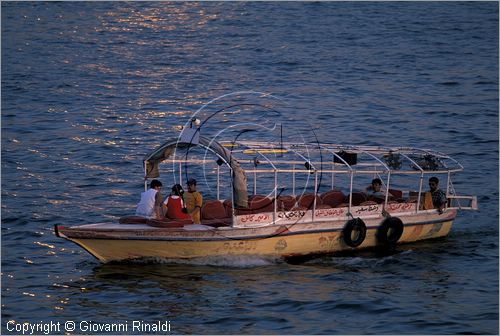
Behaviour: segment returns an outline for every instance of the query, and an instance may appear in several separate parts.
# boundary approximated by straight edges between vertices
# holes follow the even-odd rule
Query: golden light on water
[[[40,246],[45,247],[52,249],[56,248],[55,247],[55,246],[50,244],[44,243],[37,241],[33,243],[36,244]]]
[[[168,32],[177,30],[181,27],[190,26],[191,29],[198,29],[204,27],[209,22],[217,19],[219,15],[216,13],[211,14],[200,8],[199,4],[191,2],[187,3],[178,3],[174,4],[162,3],[157,7],[138,8],[138,6],[123,6],[119,9],[115,11],[109,11],[99,17],[102,21],[101,27],[95,27],[96,32],[103,30],[114,32],[122,32],[145,31],[147,30]]]
[[[82,142],[90,144],[100,144],[104,145],[111,146],[117,145],[117,142],[115,141],[99,139],[100,138],[87,138],[75,136],[71,138],[73,141]]]

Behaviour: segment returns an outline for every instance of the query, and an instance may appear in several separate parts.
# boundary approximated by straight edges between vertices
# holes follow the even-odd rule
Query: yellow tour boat
[[[463,170],[463,166],[447,155],[433,150],[362,146],[351,146],[323,143],[278,143],[243,141],[220,142],[200,135],[199,129],[187,129],[180,137],[168,140],[144,158],[145,181],[160,176],[160,165],[179,183],[192,176],[197,177],[205,198],[201,211],[201,224],[194,224],[190,221],[166,218],[158,219],[127,215],[114,222],[93,223],[68,227],[61,225],[55,225],[56,235],[74,242],[102,262],[142,258],[184,259],[210,257],[246,255],[282,258],[309,256],[381,247],[392,248],[396,245],[447,236],[459,209],[477,209],[477,197],[457,195],[452,180],[453,175]],[[447,202],[440,210],[434,207],[431,193],[425,190],[428,177],[439,176]],[[380,180],[382,189],[372,194],[362,188],[376,178]]]

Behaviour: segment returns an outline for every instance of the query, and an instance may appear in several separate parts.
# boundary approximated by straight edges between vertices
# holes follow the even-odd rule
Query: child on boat
[[[175,184],[172,188],[172,192],[163,203],[166,215],[167,218],[172,219],[180,219],[184,220],[187,219],[191,219],[191,216],[187,214],[183,197],[184,191],[180,184]]]

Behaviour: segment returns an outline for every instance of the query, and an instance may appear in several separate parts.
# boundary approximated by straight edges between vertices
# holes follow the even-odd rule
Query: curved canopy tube
[[[145,169],[145,178],[155,178],[159,176],[159,164],[163,161],[171,157],[171,155],[175,153],[176,149],[184,149],[198,145],[214,153],[219,157],[231,168],[232,174],[232,179],[234,203],[235,207],[239,207],[248,208],[247,181],[245,172],[241,167],[238,161],[230,154],[232,153],[222,146],[217,142],[200,135],[198,143],[186,142],[179,138],[174,138],[167,141],[145,157],[143,161]]]

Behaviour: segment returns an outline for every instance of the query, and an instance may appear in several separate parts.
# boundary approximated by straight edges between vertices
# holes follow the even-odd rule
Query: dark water
[[[498,334],[498,175],[498,2],[328,3],[178,3],[72,2],[54,3],[2,2],[2,334],[8,334],[7,321],[38,323],[80,321],[108,323],[171,321],[171,333],[314,334]],[[288,121],[286,134],[301,134],[297,130],[312,127],[321,141],[437,148],[462,162],[466,171],[454,179],[458,192],[478,195],[480,211],[460,213],[448,238],[401,247],[392,255],[361,254],[354,256],[321,258],[298,264],[252,258],[206,260],[190,264],[166,263],[100,264],[78,247],[53,235],[53,224],[71,225],[114,219],[133,210],[142,187],[142,157],[162,141],[177,134],[175,129],[204,104],[221,95],[248,90],[272,93],[288,104],[272,117]],[[258,120],[269,114],[258,109],[252,113],[228,115],[205,128],[210,133],[231,118]]]

